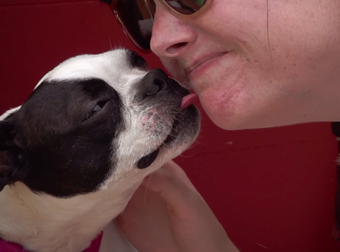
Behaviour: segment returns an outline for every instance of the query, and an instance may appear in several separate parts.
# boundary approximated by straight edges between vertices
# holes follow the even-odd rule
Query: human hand
[[[123,213],[117,218],[117,222],[123,232],[131,243],[141,252],[221,252],[237,252],[238,250],[229,239],[223,228],[206,203],[184,172],[178,165],[171,161],[154,173],[147,179],[143,183],[137,190]]]

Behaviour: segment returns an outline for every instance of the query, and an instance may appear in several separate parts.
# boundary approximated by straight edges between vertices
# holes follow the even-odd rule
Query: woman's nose
[[[157,56],[162,57],[175,57],[188,47],[196,39],[195,31],[190,24],[190,20],[180,18],[172,14],[162,3],[158,3],[156,9],[150,45],[151,49]]]

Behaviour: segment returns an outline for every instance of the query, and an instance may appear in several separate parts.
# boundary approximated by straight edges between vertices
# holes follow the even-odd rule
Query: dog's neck
[[[106,190],[65,199],[60,199],[44,194],[37,194],[33,192],[22,183],[18,182],[13,185],[6,186],[0,194],[0,238],[19,244],[29,251],[42,251],[53,252],[60,251],[67,252],[82,251],[88,247],[93,239],[101,232],[106,225],[124,209],[133,192],[139,184],[122,189],[120,184],[118,192],[117,187]]]

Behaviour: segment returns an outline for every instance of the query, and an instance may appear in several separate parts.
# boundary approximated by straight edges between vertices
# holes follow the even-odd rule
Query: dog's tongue
[[[182,98],[181,109],[184,109],[193,104],[193,102],[197,100],[198,98],[199,97],[195,94],[190,94],[188,95],[187,95]]]

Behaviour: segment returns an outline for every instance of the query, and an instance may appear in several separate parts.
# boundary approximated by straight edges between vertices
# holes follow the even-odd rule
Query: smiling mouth
[[[213,54],[209,56],[195,62],[194,64],[187,68],[185,68],[185,72],[187,76],[188,75],[201,66],[206,63],[212,60],[224,55],[228,53],[229,52],[221,52],[223,53],[219,53]]]

